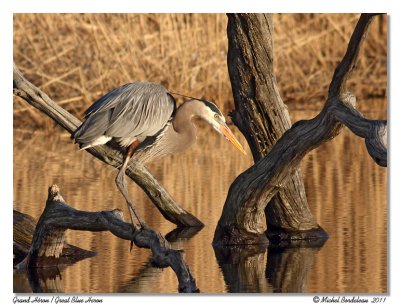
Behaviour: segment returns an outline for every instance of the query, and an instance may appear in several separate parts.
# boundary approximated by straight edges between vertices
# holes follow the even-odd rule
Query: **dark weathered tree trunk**
[[[149,172],[143,164],[136,163],[132,159],[125,174],[129,177],[142,188],[162,214],[167,220],[179,226],[192,226],[199,227],[204,224],[194,216],[179,206],[169,194]],[[13,91],[14,95],[18,96],[48,116],[71,134],[81,123],[78,119],[62,108],[54,102],[44,93],[38,88],[25,79],[14,63],[13,72]],[[120,167],[122,163],[122,156],[118,151],[107,145],[102,146],[98,146],[85,150],[102,161],[116,168]]]
[[[238,176],[231,186],[219,221],[214,235],[214,245],[248,244],[265,243],[264,211],[266,206],[277,193],[281,191],[298,167],[301,160],[309,151],[330,140],[340,133],[341,127],[345,125],[358,136],[365,138],[367,149],[371,156],[378,165],[386,166],[387,162],[387,133],[386,120],[366,120],[355,108],[356,100],[354,96],[345,90],[346,81],[355,66],[362,43],[374,14],[362,14],[349,43],[347,51],[343,59],[336,69],[329,90],[329,96],[321,112],[313,119],[299,121],[286,131],[267,154],[254,165]],[[250,83],[243,87],[250,92],[254,91],[254,84]],[[251,30],[251,26],[247,26],[242,34],[246,36]],[[249,49],[239,49],[238,51],[248,55]],[[266,17],[256,16],[257,21]],[[239,71],[239,75],[244,75],[246,71]],[[282,215],[283,219],[287,215]]]
[[[273,67],[273,26],[271,14],[228,14],[228,27],[227,31],[229,43],[228,56],[228,66],[235,103],[235,110],[232,114],[232,119],[246,138],[252,151],[254,161],[257,162],[269,152],[276,142],[291,125],[288,111],[279,94]],[[313,218],[308,205],[300,169],[296,167],[285,183],[280,186],[279,190],[266,207],[266,217],[268,232],[271,240],[285,235],[285,239],[299,238],[300,233],[304,239],[310,234],[325,237],[326,233]]]
[[[67,229],[89,231],[109,231],[119,238],[134,242],[138,247],[151,249],[152,253],[152,264],[157,267],[171,267],[177,276],[179,284],[179,292],[198,292],[195,280],[189,267],[184,260],[181,252],[171,248],[169,242],[159,233],[149,228],[142,228],[138,231],[129,223],[124,222],[121,210],[91,212],[75,210],[68,205],[60,194],[58,186],[54,185],[49,188],[48,197],[45,208],[35,228],[30,248],[26,256],[20,263],[15,266],[19,269],[26,269],[30,274],[34,273],[38,273],[37,269],[52,267],[56,267],[62,263],[60,260],[64,247],[64,234]]]

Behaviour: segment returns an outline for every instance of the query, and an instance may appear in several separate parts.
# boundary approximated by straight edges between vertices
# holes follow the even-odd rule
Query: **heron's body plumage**
[[[148,137],[157,134],[166,124],[171,117],[176,107],[174,99],[163,86],[157,84],[141,82],[142,83],[129,83],[121,86],[111,91],[96,101],[85,113],[85,122],[76,130],[72,136],[82,149],[105,143],[112,139],[119,143],[121,147],[127,147],[136,140],[141,142]]]

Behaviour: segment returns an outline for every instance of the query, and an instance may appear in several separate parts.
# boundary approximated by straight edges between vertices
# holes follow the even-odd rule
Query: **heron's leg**
[[[137,141],[132,144],[127,153],[125,156],[123,163],[116,177],[115,181],[118,188],[126,200],[131,219],[131,224],[135,227],[136,230],[141,229],[134,223],[132,213],[134,214],[140,225],[143,229],[145,223],[144,222],[139,216],[136,210],[135,206],[130,198],[126,187],[125,180],[125,172],[128,165],[130,159],[133,154],[134,151],[140,143],[140,142]]]

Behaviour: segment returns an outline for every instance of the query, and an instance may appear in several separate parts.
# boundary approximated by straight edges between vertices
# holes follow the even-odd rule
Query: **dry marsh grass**
[[[172,91],[197,97],[205,97],[215,101],[226,112],[234,107],[226,62],[227,48],[226,26],[228,18],[223,14],[14,14],[14,60],[26,77],[58,103],[79,117],[88,106],[107,91],[123,83],[145,80],[162,84]],[[345,52],[347,43],[358,18],[359,14],[279,14],[274,16],[275,36],[275,66],[279,89],[284,101],[292,108],[320,105],[326,96],[327,88],[335,67]],[[371,28],[356,72],[351,80],[352,88],[359,99],[386,96],[386,48],[387,42],[386,15],[376,19]],[[54,123],[16,97],[14,105],[14,127],[42,128],[46,130],[54,130]]]

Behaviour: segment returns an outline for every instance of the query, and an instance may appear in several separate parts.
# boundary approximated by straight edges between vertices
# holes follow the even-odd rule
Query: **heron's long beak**
[[[219,131],[234,145],[237,149],[245,155],[247,155],[246,151],[244,149],[227,125],[225,123],[221,123],[219,127]]]

